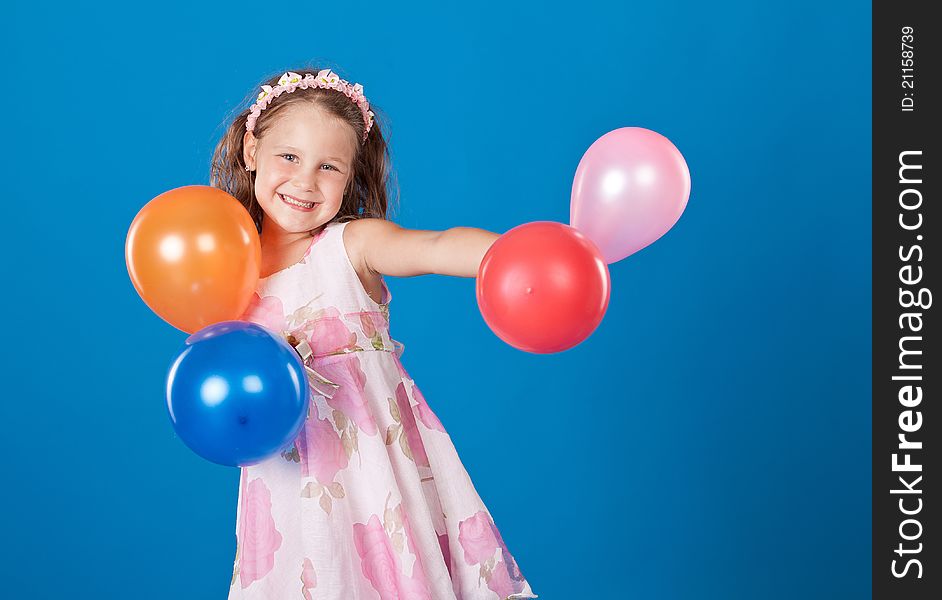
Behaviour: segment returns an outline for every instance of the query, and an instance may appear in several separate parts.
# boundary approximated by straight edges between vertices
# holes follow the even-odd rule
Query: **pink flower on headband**
[[[260,101],[271,93],[272,89],[272,86],[267,85],[263,85],[262,88],[262,92],[260,92],[257,98],[257,101]]]
[[[339,77],[329,69],[323,69],[315,76],[309,74],[302,77],[298,74],[293,72],[285,72],[274,87],[266,85],[261,86],[262,90],[257,97],[256,101],[250,109],[246,122],[246,128],[249,132],[253,131],[260,113],[277,97],[284,93],[290,93],[299,88],[305,89],[314,88],[331,89],[341,92],[353,101],[358,106],[364,119],[365,127],[362,141],[365,141],[374,121],[374,114],[369,108],[369,103],[364,95],[363,85],[358,84],[352,85]]]
[[[298,83],[301,81],[301,77],[299,74],[292,72],[287,72],[280,78],[277,85],[281,86],[285,86],[291,83]]]
[[[318,82],[322,82],[333,87],[341,81],[340,78],[329,69],[324,69],[318,73],[316,78]]]

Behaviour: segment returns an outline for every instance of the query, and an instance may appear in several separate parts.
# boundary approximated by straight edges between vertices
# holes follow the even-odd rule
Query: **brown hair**
[[[351,182],[345,190],[339,213],[331,220],[340,222],[368,217],[387,219],[389,190],[394,177],[387,145],[376,106],[371,102],[370,108],[375,113],[374,122],[365,141],[357,145]],[[243,142],[249,110],[257,97],[255,91],[246,98],[245,106],[229,126],[215,148],[210,168],[210,184],[232,195],[243,204],[253,219],[260,233],[262,225],[262,210],[255,196],[254,185],[254,173],[246,172],[243,151]],[[346,96],[334,90],[315,88],[298,88],[294,92],[281,94],[263,110],[258,118],[253,133],[260,140],[288,106],[310,103],[349,125],[355,134],[357,140],[362,140],[365,124],[359,107]],[[303,77],[307,74],[317,75],[320,69],[312,67],[294,71]],[[280,72],[263,83],[274,87],[281,76]]]

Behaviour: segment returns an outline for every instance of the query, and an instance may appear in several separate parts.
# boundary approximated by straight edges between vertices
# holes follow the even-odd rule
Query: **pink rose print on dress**
[[[241,319],[241,320],[253,322],[262,326],[279,335],[283,331],[285,324],[285,315],[282,301],[276,296],[268,296],[261,298],[256,292]]]
[[[464,551],[465,561],[470,565],[480,564],[482,574],[491,590],[498,594],[499,598],[505,598],[509,595],[522,591],[524,579],[489,515],[484,511],[478,511],[475,515],[459,523],[459,542]],[[495,551],[500,549],[499,555],[495,557]]]
[[[361,561],[361,571],[380,595],[381,600],[432,600],[431,593],[424,570],[416,549],[407,516],[401,503],[392,509],[385,507],[383,522],[379,520],[378,515],[372,515],[366,524],[354,523],[354,542]],[[411,577],[402,573],[402,557],[404,541],[414,557]],[[390,495],[386,495],[388,505]]]
[[[350,313],[345,315],[347,319],[353,319],[357,320],[366,336],[371,338],[375,336],[379,333],[388,330],[389,326],[386,316],[381,311],[360,311],[362,312]]]
[[[417,427],[412,407],[405,389],[404,383],[400,382],[397,387],[396,392],[396,404],[398,409],[398,413],[408,446],[407,455],[411,454],[410,458],[418,465],[426,466],[430,466],[425,447]],[[387,443],[390,436],[387,432]],[[402,450],[406,451],[404,445]],[[393,418],[397,417],[394,413]],[[397,427],[392,425],[391,428]]]
[[[344,414],[355,422],[357,426],[367,434],[371,436],[376,434],[378,429],[371,411],[364,394],[366,377],[360,366],[360,360],[354,353],[344,357],[340,360],[319,364],[316,359],[311,366],[325,377],[339,385],[331,398],[327,399],[328,405]]]
[[[271,512],[271,496],[270,491],[262,479],[255,479],[249,483],[245,491],[243,511],[243,525],[242,554],[240,570],[242,587],[246,588],[253,582],[261,579],[273,569],[275,552],[279,549],[282,543],[282,536],[276,528]]]
[[[514,592],[518,592],[522,590],[522,585],[525,580],[514,558],[505,544],[499,531],[495,524],[491,520],[491,527],[500,547],[502,562],[498,563],[495,572],[498,570],[506,572],[508,578],[514,586]]]
[[[515,589],[507,571],[504,567],[503,563],[498,563],[492,572],[490,577],[487,582],[488,588],[495,592],[500,599],[504,599],[520,589]]]
[[[370,339],[372,347],[377,350],[381,350],[385,348],[385,344],[383,340],[383,333],[388,331],[389,326],[387,317],[383,312],[375,311],[363,311],[354,313],[346,313],[345,319],[356,321],[361,328],[365,337]]]
[[[339,310],[333,306],[318,311],[312,320],[304,324],[304,330],[309,333],[309,342],[315,357],[319,357],[356,350],[356,333],[350,330],[341,319]]]
[[[480,511],[471,517],[459,523],[459,542],[464,551],[465,562],[470,565],[480,564],[492,558],[499,545],[491,527],[491,522],[487,512]]]
[[[348,466],[348,458],[340,439],[329,419],[320,419],[315,417],[306,421],[304,425],[302,443],[298,445],[301,465],[301,471],[302,477],[313,477],[319,482],[326,485],[332,483],[337,473]]]
[[[317,583],[316,574],[312,562],[309,558],[304,558],[303,562],[301,575],[302,587],[302,594],[305,600],[312,600],[312,596],[310,590],[316,587]]]
[[[441,422],[428,405],[425,400],[424,396],[404,368],[398,355],[393,353],[393,361],[396,366],[401,378],[405,381],[411,381],[413,385],[413,396],[417,403],[419,418],[427,428],[436,430],[445,433],[446,431]]]
[[[315,404],[314,407],[315,415],[306,421],[298,441],[302,477],[314,477],[317,481],[307,483],[300,493],[303,498],[317,498],[323,511],[329,515],[332,509],[333,498],[339,499],[345,497],[345,491],[341,483],[334,481],[336,474],[348,465],[349,453],[329,420],[322,420],[317,417]]]
[[[424,396],[419,389],[413,382],[413,396],[417,403],[417,408],[420,419],[427,428],[439,431],[444,433],[445,429],[438,418],[426,403]]]
[[[420,578],[402,576],[400,580],[399,596],[397,597],[401,600],[432,600],[430,589],[423,573]]]
[[[354,541],[357,552],[361,560],[361,569],[363,574],[370,582],[373,587],[380,595],[381,600],[398,600],[398,581],[400,569],[399,558],[393,547],[379,518],[374,514],[370,518],[367,524],[354,523]]]

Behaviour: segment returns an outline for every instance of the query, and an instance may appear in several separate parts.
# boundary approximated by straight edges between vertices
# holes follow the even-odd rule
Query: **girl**
[[[256,221],[262,245],[262,270],[257,293],[243,318],[284,334],[300,351],[311,371],[312,402],[303,428],[292,447],[260,464],[241,468],[236,530],[237,550],[229,598],[287,600],[494,600],[536,598],[474,487],[446,431],[399,360],[404,347],[389,336],[390,294],[382,275],[403,277],[434,273],[473,278],[496,234],[473,228],[427,231],[403,229],[387,220],[388,151],[382,130],[359,84],[353,86],[328,70],[289,72],[264,84],[254,104],[236,117],[215,150],[211,170],[211,183],[238,198]]]

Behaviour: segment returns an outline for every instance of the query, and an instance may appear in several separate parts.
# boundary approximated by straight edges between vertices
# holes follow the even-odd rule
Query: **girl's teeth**
[[[291,198],[281,195],[282,199],[287,202],[294,205],[306,208],[312,208],[315,203],[305,203],[296,201]]]

